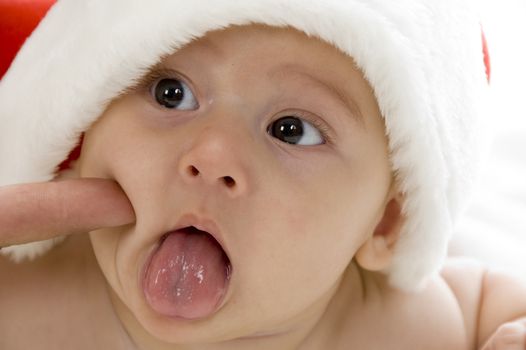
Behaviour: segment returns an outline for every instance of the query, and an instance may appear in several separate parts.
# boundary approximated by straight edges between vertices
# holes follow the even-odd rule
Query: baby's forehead
[[[152,68],[167,66],[186,60],[197,60],[196,63],[200,63],[217,66],[223,63],[242,65],[247,70],[251,68],[259,70],[273,64],[280,65],[286,64],[290,66],[294,64],[306,66],[310,65],[314,68],[312,72],[338,71],[340,76],[348,71],[359,71],[352,57],[338,49],[334,46],[314,36],[309,36],[303,32],[291,27],[274,27],[263,25],[254,24],[241,26],[232,26],[224,29],[211,31],[172,51],[172,53],[160,58],[158,64]]]

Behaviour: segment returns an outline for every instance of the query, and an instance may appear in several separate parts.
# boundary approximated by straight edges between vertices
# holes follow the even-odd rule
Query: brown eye
[[[170,109],[187,110],[195,110],[198,106],[197,102],[190,88],[183,82],[179,80],[169,78],[171,79],[162,79],[154,85],[152,93],[154,95],[155,99],[160,105]]]
[[[324,139],[320,132],[312,124],[294,116],[286,116],[277,120],[270,125],[267,130],[270,135],[285,143],[301,145],[319,145],[325,143]]]

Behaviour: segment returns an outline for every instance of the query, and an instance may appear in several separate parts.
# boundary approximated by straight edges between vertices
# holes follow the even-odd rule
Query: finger
[[[25,184],[0,187],[0,247],[47,239],[58,236],[90,231],[104,227],[113,227],[132,223],[135,219],[134,211],[125,193],[115,181],[105,179],[85,178],[32,184]]]
[[[494,334],[490,338],[487,342],[480,350],[525,350],[526,330],[521,322],[509,322],[500,326]]]

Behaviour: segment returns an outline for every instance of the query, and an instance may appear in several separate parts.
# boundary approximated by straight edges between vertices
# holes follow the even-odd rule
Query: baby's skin
[[[210,33],[162,60],[146,77],[113,101],[85,135],[81,155],[66,179],[60,174],[54,182],[0,187],[0,247],[65,235],[67,240],[33,262],[14,263],[0,256],[0,349],[305,349],[442,349],[455,350],[526,349],[526,283],[467,259],[449,258],[439,274],[431,278],[423,290],[409,293],[391,288],[383,271],[390,266],[404,218],[401,210],[404,198],[392,173],[383,121],[372,90],[350,58],[328,44],[293,30],[251,25]],[[164,255],[186,253],[202,263],[199,278],[204,290],[195,283],[177,281],[177,294],[155,278],[180,269]],[[213,233],[214,237],[173,231],[180,223]],[[178,297],[195,287],[195,297],[191,303]],[[220,249],[229,259],[221,260]],[[220,247],[210,243],[215,237]]]

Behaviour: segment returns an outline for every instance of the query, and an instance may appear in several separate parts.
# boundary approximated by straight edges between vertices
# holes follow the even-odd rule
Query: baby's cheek
[[[282,176],[278,183],[274,183],[271,188],[279,188],[279,198],[273,195],[268,202],[272,204],[260,210],[269,214],[276,224],[273,231],[278,238],[268,250],[276,253],[280,252],[285,264],[290,264],[289,272],[296,271],[290,278],[298,277],[298,280],[309,281],[317,281],[328,284],[333,283],[341,274],[348,265],[357,249],[365,227],[366,215],[357,215],[357,206],[362,208],[363,202],[352,189],[349,185],[349,176],[345,176],[345,183],[337,176],[333,176],[330,181],[317,181],[317,174],[313,172],[307,175]],[[291,178],[288,182],[282,180]]]
[[[116,265],[118,253],[118,245],[122,228],[105,228],[99,230],[91,231],[89,234],[93,249],[95,255],[100,268],[108,282],[116,292],[117,294],[121,294],[123,288],[120,284],[119,271]]]
[[[137,156],[137,149],[140,148],[141,140],[138,136],[133,133],[133,128],[127,122],[126,118],[128,111],[112,105],[91,127],[84,135],[79,161],[80,165],[81,175],[85,177],[96,177],[114,179],[115,169],[126,165],[133,162]]]
[[[296,279],[297,287],[307,288],[316,293],[321,292],[336,282],[351,261],[353,253],[353,244],[348,232],[342,228],[341,221],[322,219],[319,215],[307,218],[296,218],[301,224],[290,226],[288,239],[282,242],[282,253],[286,260],[285,264],[289,264],[290,269],[284,269],[286,276],[288,271],[289,278]]]
[[[91,177],[113,179],[108,162],[109,153],[100,143],[93,139],[93,131],[89,131],[84,138],[80,156],[77,162],[76,168],[80,177]]]

